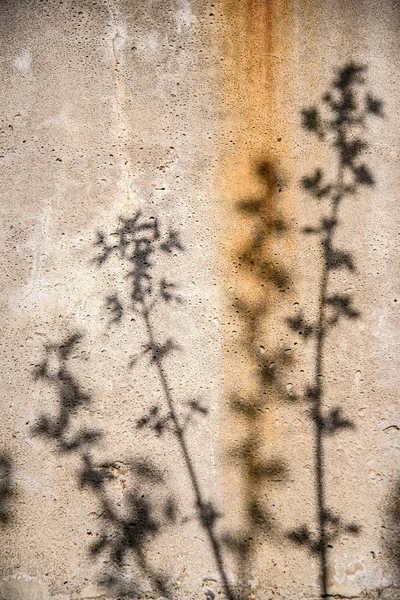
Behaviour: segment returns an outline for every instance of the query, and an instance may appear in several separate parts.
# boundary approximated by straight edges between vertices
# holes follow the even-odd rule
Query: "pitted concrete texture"
[[[321,597],[396,600],[400,597],[399,356],[399,234],[400,90],[397,78],[400,19],[399,2],[296,0],[3,0],[0,4],[1,81],[2,251],[1,286],[0,600],[114,600],[118,598],[264,600],[315,600]]]

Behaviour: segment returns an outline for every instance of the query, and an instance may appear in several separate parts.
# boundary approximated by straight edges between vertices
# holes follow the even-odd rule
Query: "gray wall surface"
[[[400,90],[398,80],[400,5],[396,0],[213,0],[4,0],[0,1],[2,221],[1,294],[0,600],[71,600],[143,598],[255,600],[315,600],[321,597],[397,600],[400,596],[400,560],[399,283]]]

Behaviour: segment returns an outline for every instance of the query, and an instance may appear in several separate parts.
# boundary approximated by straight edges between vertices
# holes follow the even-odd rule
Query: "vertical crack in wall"
[[[119,41],[122,41],[126,38],[121,29],[115,8],[110,0],[106,0],[107,5],[113,30],[111,40],[111,44],[113,59],[113,65],[115,76],[115,109],[117,117],[118,127],[119,131],[117,136],[119,153],[123,160],[122,170],[125,181],[125,196],[128,203],[130,199],[130,181],[131,177],[130,160],[125,141],[127,128],[127,124],[124,115],[123,101],[124,91],[124,86],[122,80],[120,67],[121,63],[121,48],[119,48]]]

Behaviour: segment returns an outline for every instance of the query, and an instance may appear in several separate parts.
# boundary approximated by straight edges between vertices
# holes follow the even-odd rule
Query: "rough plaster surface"
[[[214,599],[218,597],[293,600],[321,598],[323,578],[330,597],[394,600],[400,596],[400,519],[398,378],[399,234],[398,221],[400,97],[397,79],[400,7],[396,1],[214,0],[149,1],[117,0],[3,0],[0,6],[2,72],[1,101],[2,228],[1,309],[2,412],[0,472],[1,600],[82,600],[130,597]],[[340,68],[352,63],[365,66],[365,90],[383,101],[383,118],[368,118],[360,160],[370,168],[375,185],[362,185],[342,202],[333,241],[353,262],[329,272],[331,293],[350,295],[358,318],[341,318],[326,337],[323,350],[323,411],[339,409],[344,423],[323,437],[323,485],[326,504],[332,512],[323,574],[320,548],[311,545],[318,535],[316,431],[305,392],[314,379],[316,338],[287,325],[301,313],[312,324],[318,316],[318,294],[324,263],[318,236],[304,236],[303,228],[315,226],[330,204],[312,200],[298,182],[319,167],[329,179],[337,177],[338,155],[329,146],[333,133],[321,140],[301,126],[301,110],[318,104]],[[146,299],[136,297],[130,273],[145,263],[144,273],[134,272]],[[311,539],[297,543],[291,534],[306,525]],[[144,247],[152,253],[138,262],[137,253]],[[146,246],[133,246],[140,237]]]

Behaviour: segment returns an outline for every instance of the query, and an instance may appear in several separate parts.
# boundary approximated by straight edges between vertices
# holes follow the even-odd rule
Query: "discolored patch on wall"
[[[297,121],[294,87],[293,6],[291,2],[265,1],[238,2],[226,0],[222,4],[218,31],[223,75],[219,106],[221,112],[217,185],[222,199],[221,212],[220,252],[223,275],[224,297],[223,321],[224,327],[224,395],[221,442],[225,504],[228,520],[225,536],[226,545],[233,558],[239,586],[247,593],[261,593],[276,583],[275,574],[271,578],[270,567],[285,570],[279,560],[272,560],[271,549],[284,542],[277,516],[283,493],[291,477],[291,459],[286,447],[285,429],[288,423],[288,408],[295,400],[294,365],[296,361],[296,347],[285,323],[296,299],[295,263],[298,246],[296,229],[296,187],[295,144]]]

